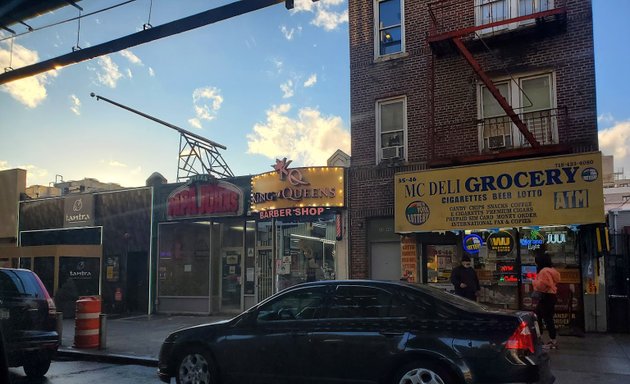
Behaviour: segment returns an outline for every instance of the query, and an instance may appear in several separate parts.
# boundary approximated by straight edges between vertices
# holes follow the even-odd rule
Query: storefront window
[[[242,271],[243,259],[244,221],[221,223],[221,310],[241,310],[241,305]]]
[[[480,282],[481,287],[478,298],[479,302],[501,308],[518,309],[518,286],[519,282],[517,235],[513,230],[502,230],[500,231],[486,232],[478,234],[484,239],[484,243],[476,257],[470,257],[474,262],[474,267]]]
[[[521,229],[521,235],[522,285],[521,289],[522,309],[533,310],[537,303],[537,299],[532,298],[532,281],[536,275],[535,256],[537,252],[545,251],[549,253],[555,268],[560,272],[561,279],[558,285],[557,300],[555,311],[555,325],[560,328],[574,326],[581,328],[583,306],[581,298],[582,287],[580,273],[579,258],[576,245],[576,233],[565,227],[544,227],[539,229]]]
[[[159,227],[159,260],[158,283],[159,295],[166,296],[209,296],[209,263],[210,251],[209,244],[210,238],[209,223],[205,222],[192,223],[162,224]]]
[[[277,284],[278,291],[301,282],[324,280],[331,280],[336,278],[336,248],[334,220],[331,216],[330,220],[320,219],[316,221],[305,223],[289,223],[277,222],[277,245],[276,262]]]

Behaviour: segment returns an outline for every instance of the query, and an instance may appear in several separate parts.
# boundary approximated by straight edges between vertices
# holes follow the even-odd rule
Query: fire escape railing
[[[557,5],[564,4],[564,0],[512,0],[478,1],[471,11],[470,6],[470,1],[454,0],[439,0],[428,5],[431,23],[428,42],[432,46],[441,42],[449,41],[466,60],[509,118],[532,148],[539,148],[540,144],[536,136],[531,133],[526,124],[502,95],[498,89],[466,46],[463,40],[472,36],[478,37],[481,32],[497,27],[518,25],[522,22],[537,22],[546,18],[566,14],[566,9]],[[481,17],[482,7],[493,6],[501,4],[505,7],[518,5],[518,10],[526,14],[520,14],[513,12],[504,13],[501,17]],[[542,10],[543,3],[545,8],[552,8]]]
[[[478,120],[479,131],[483,140],[482,151],[486,152],[503,149],[510,149],[526,147],[531,147],[526,138],[519,132],[515,132],[514,125],[508,116],[496,116]],[[564,107],[525,112],[518,113],[520,118],[527,126],[531,133],[541,145],[549,145],[558,144],[558,133],[561,127],[565,127],[567,123],[567,109]]]

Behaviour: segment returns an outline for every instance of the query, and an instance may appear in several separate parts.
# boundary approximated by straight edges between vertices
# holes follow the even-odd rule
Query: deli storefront
[[[548,251],[561,276],[556,307],[556,324],[563,333],[606,331],[603,258],[606,246],[601,152],[587,153],[402,173],[395,174],[395,232],[401,234],[403,273],[416,281],[451,290],[450,275],[465,254],[470,256],[481,285],[478,300],[487,305],[501,308],[533,310],[537,301],[532,296],[532,280],[536,277],[535,254]]]

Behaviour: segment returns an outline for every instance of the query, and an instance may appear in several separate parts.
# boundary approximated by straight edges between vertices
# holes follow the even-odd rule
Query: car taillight
[[[528,350],[532,353],[534,353],[534,341],[531,333],[528,327],[526,322],[521,322],[516,330],[508,340],[506,346],[507,349]]]
[[[48,292],[43,283],[35,273],[34,276],[40,287],[40,288],[43,293],[48,305],[48,313],[51,315],[56,315],[56,306],[53,299],[50,296]]]

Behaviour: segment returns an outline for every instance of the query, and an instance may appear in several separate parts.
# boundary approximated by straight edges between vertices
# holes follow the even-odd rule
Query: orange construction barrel
[[[74,348],[98,348],[99,344],[99,332],[100,322],[99,318],[101,311],[101,300],[100,296],[81,296],[76,302],[75,336],[74,341]]]

